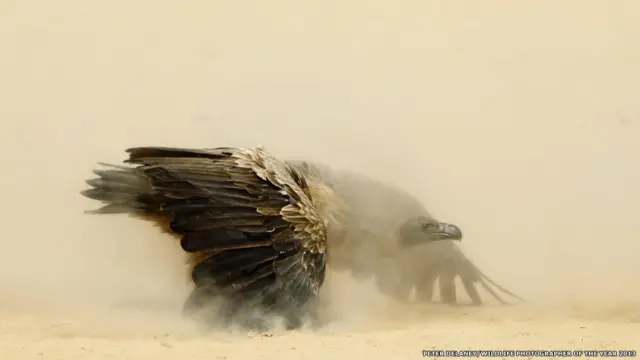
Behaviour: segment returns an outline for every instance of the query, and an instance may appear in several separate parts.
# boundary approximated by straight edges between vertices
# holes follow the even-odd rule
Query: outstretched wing
[[[208,294],[239,295],[234,299],[251,301],[271,309],[299,308],[317,294],[324,280],[325,264],[326,229],[307,181],[302,175],[285,163],[277,160],[261,149],[216,148],[203,150],[155,147],[139,147],[126,150],[130,156],[126,162],[136,167],[114,167],[94,172],[100,177],[87,182],[94,187],[82,193],[87,197],[105,202],[105,206],[93,213],[128,212],[164,224],[166,231],[179,237],[182,248],[194,257],[192,276],[197,292],[207,289]]]
[[[441,241],[420,246],[403,258],[402,264],[405,268],[403,272],[413,274],[408,276],[416,288],[416,298],[420,301],[432,301],[436,279],[438,280],[439,294],[442,302],[448,304],[460,304],[455,285],[455,279],[459,277],[467,296],[473,305],[482,305],[484,301],[478,291],[479,287],[483,289],[496,300],[504,305],[526,302],[521,297],[497,283],[476,266],[474,262],[466,256],[454,241]]]

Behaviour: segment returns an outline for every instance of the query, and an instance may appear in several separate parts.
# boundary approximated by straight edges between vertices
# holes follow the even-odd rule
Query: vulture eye
[[[423,229],[427,230],[435,228],[438,225],[434,223],[423,223],[422,226]]]

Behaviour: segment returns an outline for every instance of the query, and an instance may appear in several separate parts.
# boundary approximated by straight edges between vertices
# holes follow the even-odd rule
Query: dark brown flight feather
[[[262,149],[217,148],[213,149],[189,149],[158,147],[128,148],[129,158],[125,161],[130,167],[104,164],[105,169],[93,171],[99,177],[86,181],[93,188],[83,191],[84,196],[104,203],[103,207],[89,212],[95,214],[127,213],[156,223],[165,231],[179,238],[182,248],[192,256],[192,276],[195,286],[187,304],[187,310],[196,305],[205,306],[210,299],[224,298],[222,313],[229,319],[239,318],[257,307],[265,314],[272,313],[284,316],[290,327],[297,327],[316,297],[325,277],[325,253],[327,238],[321,203],[316,197],[323,193],[309,185],[309,181],[286,163],[277,160]],[[252,326],[262,320],[248,316]]]

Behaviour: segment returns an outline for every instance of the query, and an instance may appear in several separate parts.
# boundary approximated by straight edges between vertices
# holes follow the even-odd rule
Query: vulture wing
[[[223,312],[231,318],[239,316],[238,312],[257,306],[269,313],[277,313],[296,323],[305,311],[305,305],[316,297],[325,275],[326,230],[316,188],[293,167],[277,160],[262,149],[217,148],[204,150],[154,147],[139,147],[126,150],[130,156],[126,161],[134,167],[107,165],[106,169],[93,171],[99,177],[86,182],[94,188],[82,192],[85,196],[106,203],[93,213],[128,213],[155,222],[180,239],[181,246],[192,258],[192,276],[195,287],[187,303],[193,308],[221,295],[228,300]]]

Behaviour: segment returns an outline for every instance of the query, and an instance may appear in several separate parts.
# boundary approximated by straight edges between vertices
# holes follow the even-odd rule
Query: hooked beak
[[[415,246],[436,241],[451,240],[462,241],[462,232],[456,225],[440,222],[421,223],[417,230],[414,226],[413,230],[402,231],[400,243],[403,246]]]
[[[447,223],[440,222],[436,226],[432,228],[428,228],[424,230],[429,236],[430,240],[434,241],[443,240],[453,240],[462,241],[462,233],[459,227],[455,225]]]

